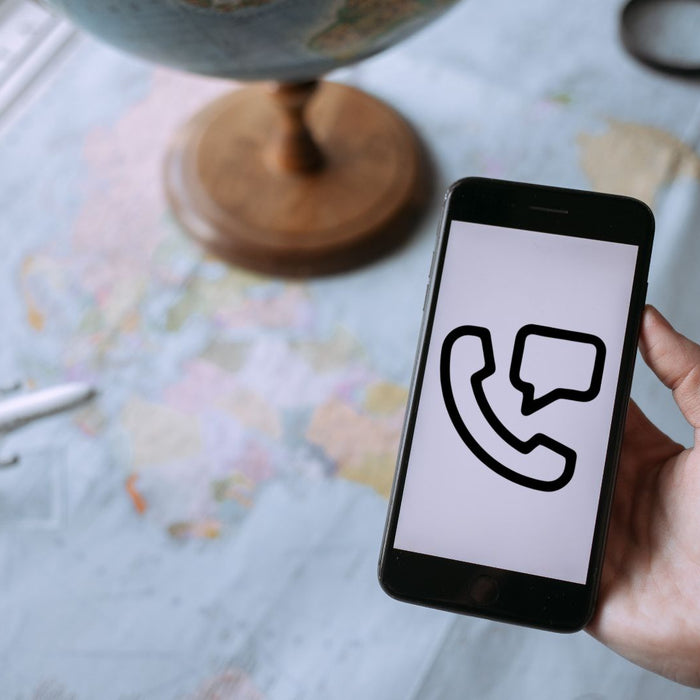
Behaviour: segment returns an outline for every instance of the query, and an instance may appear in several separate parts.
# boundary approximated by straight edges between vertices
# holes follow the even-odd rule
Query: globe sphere
[[[452,5],[457,0],[43,0],[86,31],[119,48],[149,60],[204,75],[245,80],[303,81],[316,78],[335,68],[359,60],[389,47],[422,27]]]

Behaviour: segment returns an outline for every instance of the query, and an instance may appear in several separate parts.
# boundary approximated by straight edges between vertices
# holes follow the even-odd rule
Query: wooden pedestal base
[[[425,199],[425,170],[418,141],[406,122],[386,105],[356,89],[322,81],[315,91],[316,84],[247,87],[209,104],[178,133],[166,160],[165,179],[169,201],[185,230],[210,252],[234,264],[259,271],[286,276],[323,274],[351,268],[383,253],[406,236]]]

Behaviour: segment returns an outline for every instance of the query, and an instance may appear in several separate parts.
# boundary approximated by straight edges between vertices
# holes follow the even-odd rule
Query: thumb
[[[644,313],[639,342],[640,351],[645,362],[661,381],[673,391],[674,398],[687,421],[696,429],[700,429],[700,346],[676,331],[657,309],[651,306],[647,306]]]

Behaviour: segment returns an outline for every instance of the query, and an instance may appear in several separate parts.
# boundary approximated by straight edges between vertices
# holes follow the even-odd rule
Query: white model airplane
[[[8,398],[0,398],[0,436],[3,436],[35,420],[74,408],[93,398],[96,394],[95,389],[86,383],[75,382],[60,385],[23,394],[13,395]],[[13,456],[9,458],[0,458],[0,468],[6,468],[18,464],[19,456]],[[22,384],[18,383],[0,390],[0,396],[4,395],[13,394],[21,389]]]

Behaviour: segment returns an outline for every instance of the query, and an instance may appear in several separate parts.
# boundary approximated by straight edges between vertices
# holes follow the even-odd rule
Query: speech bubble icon
[[[587,402],[595,398],[600,390],[607,348],[601,339],[591,334],[532,324],[522,326],[516,335],[510,371],[510,381],[523,395],[521,411],[523,415],[529,415],[560,399]]]

